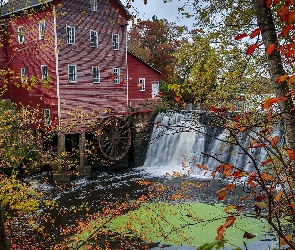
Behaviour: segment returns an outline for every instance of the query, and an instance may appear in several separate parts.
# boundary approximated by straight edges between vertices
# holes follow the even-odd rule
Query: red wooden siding
[[[150,66],[141,60],[131,53],[128,52],[128,88],[128,93],[129,105],[131,102],[131,106],[134,106],[136,102],[137,103],[143,103],[144,100],[148,101],[152,99],[152,82],[160,82],[160,77],[161,73]],[[140,91],[140,87],[138,87],[139,82],[139,78],[145,78],[145,91]]]
[[[82,109],[89,113],[93,111],[96,113],[111,109],[115,112],[122,112],[127,110],[127,84],[114,84],[113,79],[113,68],[120,68],[121,80],[125,79],[127,74],[126,49],[126,26],[118,24],[119,15],[109,1],[98,1],[98,7],[97,11],[91,11],[89,1],[76,1],[68,0],[63,2],[63,6],[57,10],[57,32],[59,40],[59,64],[61,111],[63,116],[74,109]],[[75,27],[75,44],[67,44],[66,33],[66,25]],[[68,80],[68,65],[76,65],[77,71],[77,83],[71,83]],[[100,68],[100,84],[94,84],[92,77],[92,66],[96,66]],[[98,46],[93,48],[90,44],[90,30],[98,31]],[[119,50],[115,52],[112,48],[112,34],[119,34]],[[62,15],[65,11],[68,15]]]
[[[57,105],[55,77],[54,29],[52,11],[50,7],[45,10],[37,10],[35,14],[29,15],[21,15],[17,17],[13,17],[6,20],[7,28],[7,45],[5,48],[7,52],[7,56],[9,63],[7,68],[11,69],[13,73],[10,74],[9,85],[9,89],[2,98],[10,99],[15,103],[33,107],[40,107],[41,110],[46,109],[51,109],[51,114],[57,114]],[[48,69],[48,74],[52,80],[52,83],[49,88],[44,88],[41,79],[41,65],[47,65]],[[39,40],[39,21],[44,19],[46,23],[46,36],[44,40]],[[23,26],[24,36],[24,42],[19,45],[17,32],[19,26]],[[20,74],[21,68],[26,68],[27,74],[27,84],[21,84]],[[28,86],[33,86],[28,89],[27,91]]]

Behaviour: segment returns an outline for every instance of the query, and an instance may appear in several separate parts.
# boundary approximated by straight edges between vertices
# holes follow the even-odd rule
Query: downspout
[[[57,93],[58,111],[58,126],[60,127],[61,119],[61,115],[60,98],[60,90],[59,85],[60,81],[59,76],[58,57],[58,52],[59,54],[58,48],[57,31],[56,11],[56,9],[54,5],[53,7],[54,25],[54,30],[55,48],[55,53],[56,75],[56,82],[57,86],[56,87]]]
[[[125,46],[126,55],[126,59],[127,71],[126,75],[127,79],[126,78],[127,90],[127,111],[129,108],[129,78],[128,71],[129,73],[128,58],[128,49],[127,45],[128,47],[127,38],[128,40],[127,35],[127,27],[128,23],[125,27],[125,39],[126,45],[125,43],[126,48]]]

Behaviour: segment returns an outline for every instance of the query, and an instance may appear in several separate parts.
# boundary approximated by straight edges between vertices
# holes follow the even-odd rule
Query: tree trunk
[[[3,250],[8,250],[10,249],[8,240],[6,236],[5,227],[5,225],[4,210],[0,203],[0,249]]]
[[[288,99],[285,101],[279,102],[279,107],[283,118],[288,141],[289,147],[295,150],[295,111],[291,109],[295,106],[294,105],[287,81],[283,81],[279,83],[275,81],[281,76],[285,75],[286,73],[283,67],[282,59],[280,54],[276,49],[272,54],[268,56],[267,60],[271,79],[272,83],[272,87],[275,93],[276,97],[285,97]],[[266,48],[271,44],[276,44],[278,47],[278,39],[276,29],[274,23],[272,14],[270,9],[265,6],[265,0],[252,0],[258,23],[258,24],[261,29],[262,39],[264,43]]]

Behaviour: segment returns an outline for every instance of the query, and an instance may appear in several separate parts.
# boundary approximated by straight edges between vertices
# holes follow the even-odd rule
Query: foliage
[[[155,16],[150,20],[140,20],[135,24],[131,28],[128,34],[128,49],[158,70],[162,72],[162,79],[165,81],[169,81],[169,76],[174,69],[174,60],[173,53],[180,47],[182,42],[186,40],[185,35],[186,31],[186,27],[176,25],[176,24],[165,19],[159,19]]]

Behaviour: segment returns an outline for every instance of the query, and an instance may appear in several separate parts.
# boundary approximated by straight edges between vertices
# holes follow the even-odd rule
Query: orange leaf
[[[279,136],[276,136],[272,138],[270,142],[272,147],[274,147],[278,144],[279,140]]]
[[[287,153],[291,160],[295,160],[295,152],[291,149],[287,148],[285,149]]]
[[[280,3],[281,0],[274,0],[273,2],[273,6],[278,5],[276,4]]]
[[[281,190],[279,190],[276,195],[275,197],[275,201],[277,201],[277,203],[280,199],[283,191]]]
[[[268,108],[274,104],[282,101],[287,100],[287,98],[285,97],[279,97],[277,98],[269,98],[264,101],[261,106],[262,106],[262,110],[264,110]]]
[[[179,103],[181,98],[182,97],[176,96],[175,99],[176,102]]]
[[[290,84],[294,83],[295,79],[295,75],[293,75],[289,78],[288,83],[289,84]]]
[[[221,173],[222,169],[223,168],[225,164],[223,163],[219,165],[218,165],[216,169],[217,172]]]
[[[235,217],[234,216],[231,216],[227,217],[225,224],[222,226],[225,228],[227,228],[233,225],[235,220]]]
[[[282,16],[286,15],[289,11],[289,10],[288,6],[283,5],[278,9],[277,14],[277,16]]]
[[[228,184],[227,186],[226,184],[226,188],[229,192],[230,191],[235,187],[235,184]]]
[[[231,164],[227,164],[226,166],[225,164],[224,171],[224,175],[227,177],[231,176],[230,175],[230,171],[232,170],[233,166]]]
[[[295,11],[292,12],[288,14],[288,19],[287,19],[289,24],[293,23],[295,20]]]
[[[253,54],[253,53],[258,46],[257,44],[252,44],[254,45],[250,45],[247,50],[246,53],[246,55],[250,55]]]
[[[248,148],[257,148],[264,147],[267,145],[264,143],[257,143],[253,145],[248,146],[250,147]]]
[[[279,38],[283,36],[286,37],[288,34],[290,30],[295,28],[295,26],[289,24],[285,26],[284,26],[282,30],[278,35]]]
[[[218,201],[224,200],[227,194],[228,193],[224,190],[221,190],[218,197]]]
[[[137,87],[140,88],[142,87],[142,84],[137,84]]]
[[[279,244],[282,245],[287,245],[287,244],[284,239],[280,237]],[[292,240],[291,239],[291,235],[289,234],[288,234],[286,235],[285,236],[288,241]]]
[[[276,46],[275,44],[272,44],[268,45],[268,46],[266,50],[267,55],[271,55],[273,52]]]
[[[243,34],[239,34],[233,39],[238,40],[239,40],[248,36],[247,33],[241,33]]]
[[[250,37],[251,39],[260,34],[261,30],[261,28],[258,28],[254,30],[250,35]]]

